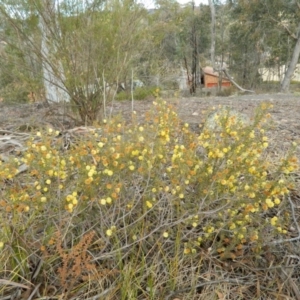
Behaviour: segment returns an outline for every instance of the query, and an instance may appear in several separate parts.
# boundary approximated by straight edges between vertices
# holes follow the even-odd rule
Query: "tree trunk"
[[[281,84],[281,92],[288,92],[289,90],[291,79],[295,70],[299,59],[300,53],[300,23],[299,23],[297,31],[297,38],[295,48],[294,46],[292,57],[287,70],[285,74],[284,78]]]
[[[191,94],[195,94],[196,93],[197,81],[197,74],[198,56],[197,37],[196,33],[196,29],[195,16],[194,16],[192,28],[192,32],[191,43],[193,49],[192,60],[192,66],[191,70],[192,74],[192,80],[190,92]],[[195,5],[193,1],[193,13],[195,9]]]
[[[211,55],[211,59],[212,67],[215,68],[215,46],[216,34],[215,29],[216,25],[215,12],[215,7],[213,1],[214,0],[208,0],[209,4],[211,13],[211,51],[210,49]]]
[[[39,20],[39,24],[42,35],[41,50],[41,54],[43,73],[44,84],[46,99],[51,102],[56,102],[69,101],[69,96],[64,88],[64,79],[65,79],[62,65],[60,60],[56,58],[52,53],[56,53],[55,40],[55,34],[57,29],[55,25],[56,20],[55,13],[55,0],[43,0],[43,10],[40,14]]]

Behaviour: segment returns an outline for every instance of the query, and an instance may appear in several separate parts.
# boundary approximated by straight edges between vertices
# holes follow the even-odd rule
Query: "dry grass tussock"
[[[2,229],[0,233],[0,299],[153,299],[178,300],[189,299],[300,299],[300,257],[298,252],[300,240],[299,211],[298,163],[294,153],[294,144],[284,156],[275,159],[270,155],[271,141],[267,136],[270,104],[263,103],[249,121],[245,122],[224,108],[213,114],[215,125],[202,128],[197,134],[178,118],[176,111],[162,100],[157,99],[142,125],[133,112],[130,124],[117,117],[104,121],[97,127],[79,127],[61,133],[53,128],[29,133],[1,132],[1,154],[0,175],[0,220]]]

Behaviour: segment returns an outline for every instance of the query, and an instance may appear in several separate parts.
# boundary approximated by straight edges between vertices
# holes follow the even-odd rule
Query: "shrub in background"
[[[223,88],[222,89],[217,91],[216,95],[218,96],[227,97],[237,93],[238,91],[236,87],[232,86]]]
[[[154,99],[157,93],[157,87],[149,87],[143,86],[145,87],[140,87],[136,88],[133,92],[133,99],[136,100]],[[131,91],[122,91],[116,95],[116,100],[130,100],[132,97]]]
[[[1,67],[0,72],[0,96],[4,102],[9,103],[21,103],[28,102],[30,93],[35,93],[39,90],[41,90],[41,79],[34,78],[34,75],[39,74],[38,70],[34,70],[30,71],[23,66],[25,59],[23,55],[15,48],[8,44],[1,52],[0,48],[0,63]]]

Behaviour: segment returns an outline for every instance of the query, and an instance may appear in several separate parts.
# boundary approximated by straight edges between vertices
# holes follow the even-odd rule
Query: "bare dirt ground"
[[[272,118],[272,138],[278,146],[278,150],[283,150],[294,141],[300,143],[300,96],[296,96],[292,94],[268,94],[248,95],[224,97],[214,97],[198,98],[194,97],[174,99],[169,100],[177,109],[183,122],[188,122],[195,131],[199,130],[199,124],[204,123],[204,117],[203,112],[210,109],[214,106],[217,107],[220,105],[228,107],[247,115],[252,116],[257,106],[263,102],[269,102],[273,104],[273,108],[270,111]],[[64,130],[72,128],[78,125],[74,120],[64,113],[64,109],[60,107],[59,110],[55,105],[49,107],[41,103],[9,105],[0,102],[0,127],[2,130],[21,131],[30,131],[36,128],[49,126]],[[115,102],[112,107],[107,107],[107,115],[121,114],[129,119],[132,111],[132,105],[130,101],[123,101],[121,102]],[[136,111],[140,121],[143,122],[144,113],[151,109],[152,101],[146,100],[144,101],[135,101],[133,109]]]

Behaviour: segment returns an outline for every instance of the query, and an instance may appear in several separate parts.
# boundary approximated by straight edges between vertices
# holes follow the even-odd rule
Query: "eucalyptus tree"
[[[230,35],[230,50],[229,48],[230,55],[230,68],[235,77],[239,79],[239,83],[244,86],[249,88],[253,88],[259,83],[260,79],[258,71],[261,66],[262,60],[261,61],[262,55],[266,50],[266,37],[265,32],[270,26],[267,20],[259,21],[258,16],[262,8],[258,7],[257,3],[252,4],[247,1],[240,0],[236,1],[231,1],[231,21],[229,25]]]
[[[298,63],[300,54],[300,1],[295,0],[291,1],[280,1],[278,5],[280,9],[277,15],[272,19],[275,23],[281,30],[285,31],[288,36],[292,39],[292,50],[291,57],[288,57],[288,61],[289,63],[283,80],[281,84],[281,91],[286,92],[289,90],[290,83],[294,72]]]
[[[211,56],[211,63],[213,68],[215,68],[215,52],[216,34],[216,15],[215,4],[213,0],[208,0],[210,8],[211,14],[211,26],[210,24],[211,30],[211,48],[210,52]]]
[[[283,92],[288,91],[293,74],[299,59],[300,51],[300,0],[259,0],[255,1],[235,0],[230,1],[232,16],[231,33],[232,55],[232,64],[240,77],[247,81],[255,82],[255,78],[259,78],[257,70],[262,66],[276,64],[280,66],[286,65],[286,70],[280,87]]]
[[[40,56],[42,65],[44,84],[46,99],[51,102],[60,102],[65,101],[69,102],[70,98],[65,85],[66,78],[59,51],[61,40],[61,32],[58,20],[58,14],[56,11],[59,4],[56,0],[43,0],[40,2],[35,2],[34,5],[37,10],[39,17],[39,27],[41,31],[41,43]]]
[[[145,78],[154,78],[156,77],[165,78],[176,71],[180,67],[183,62],[184,54],[189,46],[186,42],[186,36],[188,28],[188,23],[190,12],[175,1],[171,0],[160,0],[156,2],[156,9],[151,11],[150,12],[147,19],[148,23],[148,51],[141,58],[143,68],[139,70]],[[148,81],[151,85],[151,80]]]
[[[149,56],[154,59],[147,60],[148,65],[151,63],[152,69],[147,71],[153,74],[158,72],[162,76],[172,73],[186,72],[191,76],[195,68],[199,66],[199,60],[204,61],[209,53],[209,37],[210,33],[209,29],[210,19],[208,5],[201,5],[197,7],[191,2],[181,6],[177,1],[171,0],[156,0],[157,6],[155,10],[149,17],[149,33],[151,44],[149,48]]]

